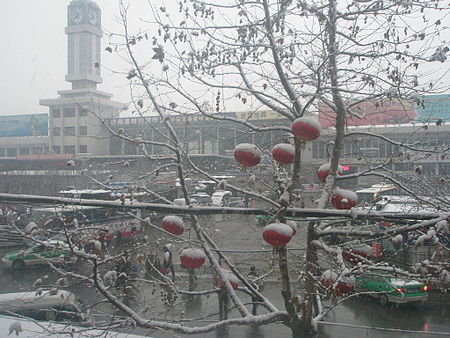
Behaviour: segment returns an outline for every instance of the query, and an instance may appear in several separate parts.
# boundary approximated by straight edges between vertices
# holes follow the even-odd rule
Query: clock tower
[[[72,83],[72,89],[89,88],[96,89],[97,84],[102,83],[100,72],[101,39],[102,35],[101,24],[101,10],[95,2],[88,0],[72,0],[68,7],[68,26],[65,31],[68,37],[68,71],[65,80]]]
[[[65,80],[71,83],[71,89],[58,91],[59,98],[39,100],[41,105],[49,107],[49,148],[56,156],[69,157],[81,157],[86,156],[109,155],[109,132],[105,128],[100,120],[117,117],[125,105],[121,103],[111,100],[112,95],[98,90],[97,85],[102,83],[101,70],[101,39],[102,35],[101,24],[101,11],[98,5],[92,0],[71,0],[68,6],[67,15],[67,26],[65,30],[68,44],[67,55],[68,68]]]

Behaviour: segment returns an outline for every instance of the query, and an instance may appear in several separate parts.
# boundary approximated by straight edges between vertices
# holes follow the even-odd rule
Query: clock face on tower
[[[71,7],[69,13],[69,25],[77,25],[81,23],[83,21],[84,17],[84,11],[82,7]]]
[[[93,8],[89,8],[88,14],[88,18],[89,24],[95,26],[99,26],[100,24],[100,14],[98,9]]]

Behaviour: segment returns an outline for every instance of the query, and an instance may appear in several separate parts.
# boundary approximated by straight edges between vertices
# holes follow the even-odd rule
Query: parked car
[[[387,305],[390,303],[395,303],[397,304],[404,303],[425,302],[428,298],[428,286],[418,281],[412,280],[407,280],[390,276],[381,272],[377,272],[379,273],[363,274],[356,276],[355,281],[355,292],[368,292],[367,295],[378,299],[382,305]]]
[[[13,314],[18,316],[22,316],[38,320],[48,320],[64,322],[66,321],[75,322],[85,322],[90,318],[86,306],[73,293],[63,290],[51,289],[53,290],[43,290],[0,294],[0,314],[7,315]]]
[[[232,191],[218,190],[212,195],[212,205],[217,206],[228,206],[231,198],[232,196]]]
[[[66,323],[59,323],[44,321],[29,320],[25,318],[21,318],[9,316],[0,315],[0,332],[5,333],[10,332],[9,337],[17,337],[21,338],[34,337],[49,337],[52,331],[51,337],[59,337],[82,338],[91,337],[114,338],[142,338],[142,335],[136,335],[128,333],[122,333],[111,330],[107,330],[100,328],[90,328],[83,325],[74,325],[70,322],[70,333],[64,334],[69,328]]]
[[[186,202],[184,198],[176,198],[178,199],[174,199],[173,203],[177,206],[186,206]],[[191,204],[194,205],[198,205],[198,203],[196,199],[192,198],[191,200]]]
[[[196,200],[200,206],[208,206],[212,205],[212,200],[211,196],[206,193],[203,193],[199,192],[201,193],[196,193],[191,195],[191,198]]]
[[[53,263],[61,263],[70,260],[71,253],[67,250],[62,250],[68,248],[68,245],[64,241],[48,240],[47,245],[41,244],[35,244],[27,249],[19,250],[7,253],[3,256],[2,261],[3,266],[10,267],[14,270],[19,270],[23,268],[27,265],[46,265],[48,260]]]

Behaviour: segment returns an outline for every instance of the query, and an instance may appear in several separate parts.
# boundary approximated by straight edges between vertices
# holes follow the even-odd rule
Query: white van
[[[232,196],[232,192],[230,191],[223,190],[219,190],[215,192],[214,192],[212,196],[212,205],[215,206],[228,206],[231,198]]]
[[[7,315],[18,315],[38,320],[47,320],[63,322],[69,321],[72,322],[86,322],[89,318],[88,312],[86,306],[72,293],[68,291],[52,289],[53,290],[45,290],[0,294],[0,314]]]

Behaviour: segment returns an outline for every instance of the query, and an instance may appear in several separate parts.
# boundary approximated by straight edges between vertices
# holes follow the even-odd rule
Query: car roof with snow
[[[53,305],[58,306],[62,304],[69,303],[74,303],[77,297],[72,293],[66,290],[55,290],[54,292],[50,290],[40,290],[40,292],[36,291],[19,292],[11,293],[6,293],[0,294],[0,308],[11,308],[20,307],[24,305],[29,306],[37,307],[45,305]]]
[[[68,324],[59,324],[52,322],[38,321],[1,315],[0,316],[0,334],[7,338],[8,334],[12,337],[29,337],[42,338],[50,336],[50,331],[52,337],[68,337],[79,338],[94,337],[117,338],[139,338],[144,336],[139,335],[96,329],[91,329],[84,327],[73,325],[68,326]],[[62,333],[54,333],[58,331]],[[68,333],[70,329],[70,335]]]
[[[218,190],[220,191],[215,191],[212,196],[213,198],[216,197],[221,197],[229,195],[232,195],[232,192],[230,191],[222,190]]]

